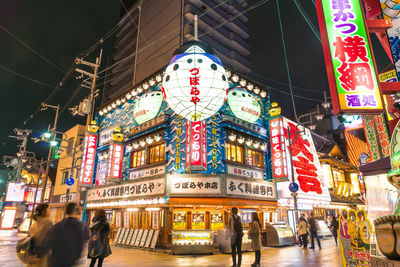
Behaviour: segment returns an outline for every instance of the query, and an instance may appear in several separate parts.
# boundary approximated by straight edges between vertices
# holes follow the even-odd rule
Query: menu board
[[[147,228],[149,224],[149,212],[145,211],[146,212],[142,212],[142,224],[141,224],[143,228]]]
[[[151,243],[150,248],[154,249],[156,245],[159,234],[159,232],[161,231],[157,230],[153,233],[155,234],[153,235]]]
[[[152,238],[154,232],[155,231],[151,229],[151,231],[150,229],[144,246],[145,248],[149,248]]]
[[[117,244],[121,244],[122,241],[125,235],[127,229],[126,228],[122,228],[122,229],[121,233],[117,242]]]
[[[159,211],[153,211],[152,214],[152,229],[159,229],[159,218],[160,214]]]
[[[138,228],[139,226],[138,222],[139,218],[138,220],[139,216],[137,215],[139,215],[138,211],[134,211],[136,212],[133,212],[132,220],[132,224],[133,228]]]
[[[135,243],[135,247],[139,247],[141,238],[143,233],[143,229],[140,229],[137,236]]]
[[[251,215],[254,211],[255,212],[257,211],[253,209],[242,209],[241,212],[241,222],[244,223],[250,223],[252,222],[252,218]]]
[[[205,228],[205,211],[193,211],[192,214],[192,229],[195,230],[204,230]]]
[[[127,238],[124,240],[123,245],[129,245],[131,239],[133,234],[133,230],[134,229],[130,228],[127,235]]]
[[[121,229],[122,230],[120,227],[117,231],[117,234],[116,232],[113,242],[114,240],[113,244],[114,242],[114,246],[116,244],[121,233]]]
[[[149,230],[147,228],[145,231],[144,229],[143,237],[141,239],[139,247],[143,247],[145,243]]]
[[[121,212],[116,212],[115,215],[115,227],[119,228],[120,226],[121,228]]]
[[[222,230],[224,228],[223,225],[223,216],[222,212],[213,212],[210,214],[211,218],[211,225],[210,225],[212,230]]]
[[[129,228],[129,212],[125,211],[124,210],[123,217],[123,223],[125,228]]]
[[[134,246],[135,244],[136,239],[139,231],[139,229],[134,229],[134,231],[132,239],[130,241],[130,246]]]
[[[176,230],[185,230],[186,228],[186,211],[174,211],[173,216],[173,229]]]

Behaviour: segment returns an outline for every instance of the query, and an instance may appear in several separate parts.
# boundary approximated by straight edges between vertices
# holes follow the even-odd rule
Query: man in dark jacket
[[[78,220],[80,213],[79,209],[75,203],[68,203],[66,210],[67,217],[53,226],[46,239],[43,246],[42,253],[49,250],[52,250],[51,261],[51,266],[66,267],[74,266],[81,255],[84,241],[88,234],[86,233],[84,224]]]
[[[310,249],[315,249],[314,242],[314,238],[316,238],[318,243],[319,249],[321,249],[321,246],[319,238],[317,232],[317,224],[316,220],[314,216],[314,212],[311,212],[310,216],[308,219],[308,223],[310,231],[311,245]]]

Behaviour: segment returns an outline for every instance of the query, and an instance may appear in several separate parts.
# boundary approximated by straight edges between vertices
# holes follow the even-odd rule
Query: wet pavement
[[[232,264],[230,255],[223,254],[191,256],[183,255],[172,255],[168,253],[147,251],[112,246],[112,255],[105,259],[103,266],[123,267],[126,266],[137,266],[144,267],[148,266],[173,267],[178,266],[187,267],[208,266],[206,267],[221,266],[231,266]],[[264,247],[262,251],[261,264],[263,266],[284,267],[288,266],[293,267],[301,266],[324,267],[340,267],[339,249],[335,245],[332,239],[322,241],[322,249],[308,250],[303,250],[296,246],[278,248]],[[15,252],[15,247],[17,240],[26,236],[26,234],[20,234],[15,231],[7,230],[0,230],[0,266],[15,267],[22,267],[23,265],[18,259]],[[242,267],[249,266],[254,262],[254,252],[245,252],[243,255]],[[83,256],[79,266],[89,266],[89,261]]]

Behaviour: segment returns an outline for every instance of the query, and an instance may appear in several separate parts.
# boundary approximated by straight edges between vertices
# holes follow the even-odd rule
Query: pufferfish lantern
[[[97,122],[98,121],[92,120],[88,126],[88,131],[94,133],[96,133],[98,131],[99,127],[97,123]]]
[[[122,131],[121,127],[117,127],[113,130],[112,135],[112,137],[114,141],[121,142],[122,142],[125,136],[125,135]]]
[[[174,56],[171,60],[165,71],[162,83],[162,88],[163,96],[172,110],[190,121],[201,121],[215,114],[222,106],[226,99],[229,86],[225,70],[220,60],[212,49],[205,43],[198,41],[189,41],[181,46],[175,51]]]

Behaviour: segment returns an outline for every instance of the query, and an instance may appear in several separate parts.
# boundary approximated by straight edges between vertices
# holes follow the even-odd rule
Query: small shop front
[[[130,247],[159,248],[171,248],[173,253],[180,254],[212,253],[217,246],[223,252],[230,252],[229,242],[226,238],[226,233],[231,207],[238,207],[242,221],[245,234],[243,244],[243,250],[251,250],[250,242],[246,234],[251,222],[251,212],[257,212],[264,225],[280,221],[283,216],[282,209],[277,208],[275,187],[274,183],[259,180],[239,178],[222,175],[200,175],[191,174],[177,175],[163,175],[149,179],[142,179],[117,185],[98,187],[88,190],[87,201],[88,215],[90,222],[93,218],[96,210],[100,208],[105,209],[112,228],[113,243]]]

